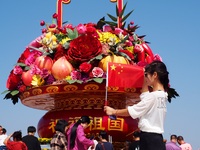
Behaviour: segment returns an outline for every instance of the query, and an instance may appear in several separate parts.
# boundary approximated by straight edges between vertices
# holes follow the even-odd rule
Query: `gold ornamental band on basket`
[[[38,109],[45,110],[60,110],[83,109],[102,109],[104,105],[105,97],[105,83],[103,84],[104,83],[99,84],[95,82],[91,83],[81,84],[69,84],[51,85],[34,88],[27,90],[20,95],[21,102],[26,106]],[[136,103],[139,101],[139,97],[140,89],[138,88],[130,88],[112,87],[108,87],[108,97],[109,105],[113,106],[117,108],[124,108],[126,104],[131,105]]]

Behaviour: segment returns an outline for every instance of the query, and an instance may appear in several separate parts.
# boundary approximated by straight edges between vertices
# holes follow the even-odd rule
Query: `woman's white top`
[[[164,131],[164,121],[166,113],[167,109],[166,111],[167,96],[168,96],[167,92],[161,91],[155,91],[151,92],[145,92],[140,95],[140,97],[141,101],[139,103],[132,106],[128,106],[128,111],[130,115],[133,119],[139,118],[139,120],[138,127],[139,127],[141,131],[148,132],[157,133],[162,134]]]

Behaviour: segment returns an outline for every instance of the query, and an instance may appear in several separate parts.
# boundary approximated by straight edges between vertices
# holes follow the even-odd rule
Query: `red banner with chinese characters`
[[[144,77],[144,72],[143,67],[142,67],[135,65],[124,64],[108,62],[107,80],[107,86],[119,87],[134,88],[141,88],[143,83]]]
[[[56,123],[58,119],[63,119],[67,120],[70,124],[76,122],[82,115],[86,115],[90,116],[91,122],[89,126],[85,131],[86,134],[94,135],[98,134],[100,130],[104,130],[107,131],[110,136],[112,136],[112,140],[115,141],[119,141],[132,140],[132,134],[137,128],[137,120],[134,120],[130,117],[117,117],[117,119],[116,120],[112,120],[104,113],[102,109],[100,110],[70,110],[54,111],[46,113],[40,120],[38,124],[38,135],[43,138],[52,138],[53,135],[55,131],[54,128]]]

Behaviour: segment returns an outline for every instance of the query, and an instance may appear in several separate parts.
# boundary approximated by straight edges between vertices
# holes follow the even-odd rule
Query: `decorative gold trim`
[[[35,88],[37,89],[33,89],[32,92],[33,95],[37,95],[42,94],[42,90],[39,88]]]
[[[64,89],[63,87],[64,91],[69,92],[73,92],[78,90],[78,86],[74,85],[66,85],[65,87],[64,85]]]
[[[51,93],[55,93],[59,91],[59,87],[57,86],[50,86],[46,88],[46,92]]]
[[[88,84],[84,86],[84,89],[87,90],[98,90],[99,88],[99,86],[95,84]]]
[[[126,92],[130,92],[132,93],[136,92],[136,88],[124,88],[125,93]]]

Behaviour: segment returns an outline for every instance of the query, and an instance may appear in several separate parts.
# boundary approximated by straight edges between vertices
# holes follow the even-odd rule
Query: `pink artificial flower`
[[[154,61],[157,60],[162,62],[162,59],[160,55],[156,54],[155,54],[153,59]]]
[[[133,46],[132,42],[128,40],[126,40],[125,45],[131,47],[129,46]]]
[[[83,62],[79,67],[80,71],[87,73],[89,72],[92,66],[91,64],[87,62]]]
[[[37,74],[35,75],[40,75],[41,74],[41,70],[35,65],[33,65],[32,64],[30,73],[34,75]]]
[[[44,68],[45,69],[42,69],[39,73],[39,75],[43,78],[47,78],[45,77],[49,76],[49,71],[48,70]]]
[[[144,47],[143,49],[142,45],[138,44],[136,44],[134,48],[134,52],[137,52],[135,53],[139,52],[143,52],[144,51]]]
[[[15,66],[13,70],[13,73],[16,75],[21,75],[23,71],[21,67],[19,66]]]
[[[102,44],[102,52],[103,54],[108,55],[108,50],[109,52],[110,47],[107,43],[103,43],[105,44]]]
[[[104,27],[103,25],[103,32],[108,32],[112,31],[112,29],[109,25],[105,25]]]
[[[129,36],[128,40],[129,38],[129,41],[134,41],[134,36]]]
[[[42,55],[42,52],[36,51],[37,50],[33,51],[32,52],[25,61],[25,64],[29,66],[34,63],[37,57]]]
[[[102,69],[98,67],[95,67],[92,69],[92,73],[93,77],[102,77],[104,73]]]
[[[66,24],[66,26],[65,24],[63,28],[66,29],[68,28],[69,29],[73,30],[74,29],[72,24]]]
[[[79,34],[84,34],[86,32],[86,28],[83,24],[79,24],[76,28]]]
[[[81,79],[81,73],[78,71],[73,71],[72,70],[71,75],[72,80],[77,80]]]
[[[115,28],[115,34],[118,35],[121,33],[123,33],[123,30],[120,28]]]
[[[35,54],[33,52],[32,55],[31,53],[25,61],[25,64],[29,66],[34,63],[36,58],[35,59]]]

